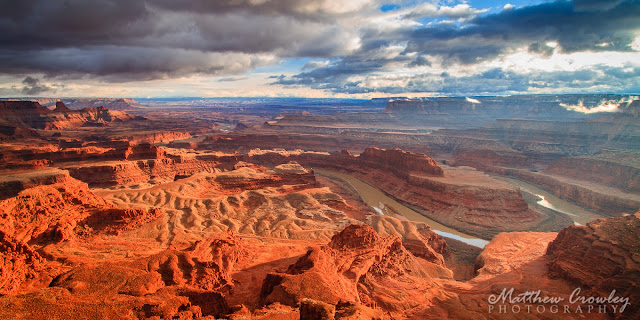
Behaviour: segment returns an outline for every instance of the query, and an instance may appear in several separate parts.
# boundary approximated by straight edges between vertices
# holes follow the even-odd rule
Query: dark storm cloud
[[[606,50],[629,51],[629,46],[634,40],[636,31],[640,26],[640,2],[635,0],[610,2],[590,0],[589,7],[596,7],[599,3],[601,9],[608,8],[608,10],[582,11],[574,10],[574,3],[567,1],[559,1],[504,11],[497,14],[476,17],[463,27],[448,25],[436,25],[410,31],[407,35],[409,43],[406,51],[438,56],[465,64],[472,64],[479,61],[493,58],[512,49],[527,45],[531,49],[548,55],[548,50],[541,50],[540,42],[556,41],[563,52],[574,52],[587,50],[600,51]]]
[[[584,0],[548,2],[487,15],[465,4],[454,7],[440,7],[408,1],[398,11],[383,13],[377,10],[383,1],[295,0],[187,0],[183,1],[163,0],[70,0],[62,1],[28,0],[18,1],[0,0],[0,74],[11,74],[22,79],[25,75],[44,74],[48,77],[98,77],[111,81],[123,81],[178,77],[193,74],[211,74],[228,77],[243,73],[264,65],[277,63],[281,58],[310,57],[332,62],[308,64],[298,75],[273,78],[273,84],[313,87],[338,92],[368,92],[375,90],[400,92],[422,88],[446,88],[440,76],[425,76],[407,80],[408,86],[401,88],[372,87],[366,79],[371,76],[379,80],[397,68],[413,68],[412,72],[432,70],[435,66],[455,69],[461,64],[472,66],[522,48],[543,56],[588,50],[628,51],[640,27],[640,0]],[[481,89],[483,77],[498,88],[517,90],[530,85],[525,78],[518,82],[515,74],[501,78],[499,74],[487,73],[464,78],[448,77],[451,81],[468,81]],[[599,70],[599,74],[618,79],[634,73],[627,68],[623,70]],[[461,18],[462,19],[421,24],[412,23],[427,17]],[[555,81],[540,80],[535,84],[542,86]]]
[[[589,11],[608,10],[613,8],[617,6],[625,0],[574,0],[574,7],[576,11]]]
[[[344,54],[345,46],[351,39],[351,31],[345,31],[329,22],[299,19],[298,15],[315,14],[313,8],[322,8],[325,15],[331,14],[331,7],[324,1],[267,1],[253,6],[250,1],[183,1],[75,0],[60,1],[30,0],[14,1],[0,0],[0,73],[9,74],[44,73],[48,76],[105,76],[116,82],[120,76],[123,81],[180,76],[195,73],[229,74],[245,72],[279,57],[317,56],[322,57]],[[252,61],[248,61],[247,55],[253,55]],[[227,61],[220,60],[223,55]]]
[[[116,42],[124,42],[145,35],[152,31],[151,16],[144,3],[140,1],[116,0],[87,1],[83,0],[52,1],[36,0],[6,1],[2,0],[0,4],[0,40],[5,48],[31,49],[65,47],[83,45],[112,44]]]
[[[224,13],[249,13],[258,15],[275,16],[279,16],[283,15],[305,20],[327,20],[331,21],[335,20],[336,16],[350,11],[344,12],[344,7],[348,6],[348,2],[325,0],[267,0],[263,1],[245,0],[184,0],[180,1],[170,0],[149,0],[148,2],[153,5],[166,10],[186,12],[223,14]]]
[[[378,62],[374,61],[341,61],[327,67],[319,68],[293,76],[289,78],[285,77],[278,77],[275,84],[294,85],[307,85],[340,83],[350,76],[369,72],[380,69],[383,65]]]
[[[35,69],[50,76],[63,76],[67,78],[80,77],[87,74],[100,76],[109,81],[121,81],[158,79],[179,76],[185,74],[200,73],[215,74],[240,73],[245,72],[263,64],[260,60],[249,55],[214,53],[210,54],[192,50],[164,48],[159,48],[152,50],[136,47],[111,47],[64,48],[41,51],[30,51],[25,53],[13,52],[0,49],[0,69],[10,72],[21,73],[27,70]],[[229,60],[233,60],[233,64],[229,64]]]
[[[528,50],[531,53],[536,53],[544,56],[549,57],[553,55],[555,51],[555,48],[544,43],[543,43],[536,42],[529,45]]]
[[[360,47],[351,54],[343,57],[336,62],[289,77],[280,77],[272,84],[291,85],[308,85],[320,89],[330,89],[336,86],[341,87],[346,80],[351,76],[358,75],[363,75],[384,69],[391,64],[399,64],[399,66],[404,66],[412,63],[427,66],[430,62],[421,57],[413,58],[406,55],[401,52],[393,41],[389,40],[372,38],[362,42]],[[370,92],[370,90],[363,88],[355,92],[349,92],[354,93]]]
[[[52,90],[52,88],[46,85],[40,83],[40,80],[36,78],[30,77],[32,76],[27,76],[22,82],[24,85],[20,91],[22,94],[29,95],[37,95],[43,93],[48,92]]]
[[[427,66],[431,66],[431,62],[429,60],[422,56],[419,56],[413,61],[408,64],[408,67],[414,67]]]

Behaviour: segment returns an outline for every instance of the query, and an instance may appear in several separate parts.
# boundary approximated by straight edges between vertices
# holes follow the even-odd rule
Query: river
[[[358,193],[365,203],[373,208],[377,212],[381,214],[389,213],[388,206],[399,214],[412,221],[423,222],[427,224],[439,235],[464,242],[471,245],[482,248],[488,243],[488,241],[469,235],[443,225],[426,217],[423,215],[389,197],[380,190],[350,175],[343,173],[322,169],[313,168],[315,173],[329,178],[341,180],[350,184]]]
[[[542,206],[567,215],[574,220],[574,223],[578,225],[583,225],[598,218],[604,217],[575,204],[562,199],[536,186],[520,180],[498,176],[493,176],[493,178],[499,179],[508,183],[513,186],[521,189],[521,191],[532,194],[538,197],[540,199],[536,202]]]

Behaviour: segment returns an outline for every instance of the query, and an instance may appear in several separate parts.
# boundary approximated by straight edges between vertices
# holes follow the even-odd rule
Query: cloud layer
[[[208,76],[216,78],[218,82],[242,83],[258,76],[252,73],[258,68],[268,67],[273,71],[271,77],[260,75],[265,83],[271,83],[274,90],[304,88],[335,94],[389,94],[422,93],[466,95],[529,92],[589,92],[636,91],[640,88],[640,32],[640,0],[558,0],[520,8],[498,2],[497,8],[474,8],[465,1],[299,0],[152,0],[136,1],[116,0],[18,1],[0,0],[0,75],[12,77],[23,95],[46,93],[47,85],[24,80],[44,77],[67,81],[78,81],[89,78],[111,83]],[[279,73],[277,66],[293,59],[303,59],[304,63],[296,70],[284,69]]]
[[[300,73],[290,77],[281,77],[275,83],[287,85],[305,85],[336,92],[359,93],[373,91],[391,93],[432,92],[457,95],[555,91],[562,92],[618,91],[639,90],[638,62],[634,63],[640,56],[632,47],[640,28],[640,3],[636,1],[583,1],[558,1],[520,8],[509,8],[495,14],[481,15],[461,21],[445,21],[395,30],[382,37],[363,38],[361,49],[326,67]],[[507,68],[509,57],[524,49],[529,56],[527,64],[536,69],[536,60],[545,64],[555,55],[566,58],[564,65],[559,63],[551,70],[524,70],[524,66]],[[373,54],[395,46],[404,46],[404,50],[392,57]],[[571,60],[584,59],[598,60],[600,56],[602,61],[588,64],[578,69],[570,66],[579,64]],[[617,60],[606,59],[611,52],[625,53],[616,56]],[[399,61],[408,61],[409,70],[400,68]],[[416,67],[422,67],[419,72],[411,71]]]

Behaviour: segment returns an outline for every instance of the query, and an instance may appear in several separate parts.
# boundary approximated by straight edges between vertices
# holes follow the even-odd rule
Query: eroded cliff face
[[[145,143],[132,143],[130,140],[116,140],[102,141],[98,143],[83,142],[71,143],[60,142],[55,144],[51,143],[28,145],[24,146],[12,145],[3,146],[0,157],[0,169],[5,168],[23,168],[52,167],[66,163],[73,162],[78,162],[91,161],[95,164],[101,161],[121,160],[160,159],[166,158],[167,154],[166,150],[153,144]]]
[[[42,128],[46,126],[46,115],[50,113],[50,110],[36,102],[26,101],[0,101],[0,113],[2,121],[0,124],[10,127]]]
[[[413,114],[423,114],[427,113],[425,106],[424,108],[423,101],[419,100],[401,99],[395,99],[393,100],[388,100],[386,104],[386,108],[381,112],[384,113]]]
[[[0,201],[0,231],[3,235],[3,249],[2,254],[5,261],[2,274],[3,280],[0,290],[3,294],[19,292],[23,285],[38,285],[38,282],[50,280],[51,274],[66,267],[55,264],[55,253],[41,250],[48,245],[61,245],[65,242],[74,241],[100,234],[116,234],[156,220],[163,215],[162,211],[153,208],[145,210],[139,209],[120,209],[108,203],[88,189],[88,185],[67,176],[63,182],[51,181],[44,181],[39,185],[23,190],[17,196]],[[11,259],[17,259],[15,263],[11,263]]]
[[[170,227],[179,230],[190,230],[190,232],[220,232],[228,230],[245,234],[288,239],[328,239],[340,228],[354,221],[346,214],[353,210],[345,201],[328,189],[317,185],[315,176],[298,165],[277,166],[274,171],[258,166],[240,166],[234,170],[223,172],[199,173],[189,177],[166,183],[144,188],[103,190],[98,193],[112,202],[132,207],[158,206],[168,210],[171,218]]]
[[[58,183],[64,183],[72,179],[67,171],[58,169],[45,169],[43,170],[28,171],[22,170],[17,170],[9,174],[5,174],[1,180],[0,178],[0,200],[2,200],[16,196],[23,190],[37,186]]]
[[[276,302],[292,306],[298,306],[305,297],[332,305],[336,305],[342,301],[365,305],[402,316],[416,306],[427,302],[425,298],[432,294],[428,288],[434,284],[432,278],[440,278],[450,276],[449,271],[435,264],[416,258],[407,251],[402,244],[401,238],[397,236],[381,237],[369,226],[351,225],[335,235],[327,245],[313,248],[295,263],[289,266],[286,272],[268,274],[262,287],[261,297],[265,304]]]
[[[214,163],[194,160],[154,159],[149,160],[129,161],[115,161],[77,166],[72,165],[64,167],[72,176],[90,184],[91,186],[100,187],[127,186],[146,183],[155,184],[161,182],[173,181],[177,177],[189,176],[197,172],[203,172],[212,171],[216,164]]]
[[[589,208],[605,216],[619,216],[626,213],[634,213],[640,206],[640,196],[630,193],[626,193],[617,189],[609,189],[598,184],[591,184],[583,180],[579,180],[556,175],[552,175],[525,170],[506,168],[492,168],[490,172],[511,176],[524,181],[532,183],[545,189],[562,198],[572,200],[584,207]]]
[[[443,176],[444,172],[437,164],[435,160],[423,154],[418,154],[397,149],[386,150],[378,148],[367,148],[358,158],[362,165],[373,168],[393,172],[402,177],[408,178],[412,172],[416,172],[420,174],[427,174],[437,176]]]
[[[121,122],[141,119],[133,116],[121,111],[112,111],[103,107],[89,108],[74,111],[67,108],[61,103],[52,111],[36,102],[26,101],[0,101],[0,113],[3,125],[49,130],[54,129],[62,129],[70,127],[90,126],[102,126],[112,122]]]
[[[614,154],[617,158],[607,157],[612,153],[597,157],[569,157],[559,159],[549,164],[545,171],[549,173],[569,177],[578,180],[593,182],[622,190],[629,193],[640,193],[640,168],[634,160],[640,159],[639,153],[627,152],[625,153],[619,152]]]
[[[134,144],[138,144],[147,143],[152,144],[168,142],[176,140],[188,139],[192,136],[189,132],[171,131],[163,131],[159,132],[133,135],[126,137],[126,141],[127,140]]]
[[[640,232],[640,211],[633,215],[597,220],[589,223],[585,226],[575,226],[562,230],[556,239],[548,245],[547,255],[552,259],[549,264],[549,274],[553,277],[566,279],[580,286],[587,292],[607,296],[614,290],[620,295],[630,298],[631,305],[627,306],[626,316],[630,319],[640,316],[640,308],[637,303],[640,299]]]

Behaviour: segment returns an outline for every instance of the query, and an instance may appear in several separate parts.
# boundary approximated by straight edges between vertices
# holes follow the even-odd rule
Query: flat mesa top
[[[460,186],[467,186],[488,188],[495,189],[514,189],[514,187],[503,181],[501,181],[490,176],[471,167],[464,166],[456,167],[447,166],[442,164],[438,164],[444,171],[444,176],[435,176],[412,173],[412,176],[424,179],[428,179],[442,183]]]
[[[17,181],[21,181],[29,179],[43,177],[59,175],[68,175],[68,171],[56,168],[45,168],[47,169],[32,170],[28,169],[20,170],[11,169],[7,170],[0,170],[0,182]]]

